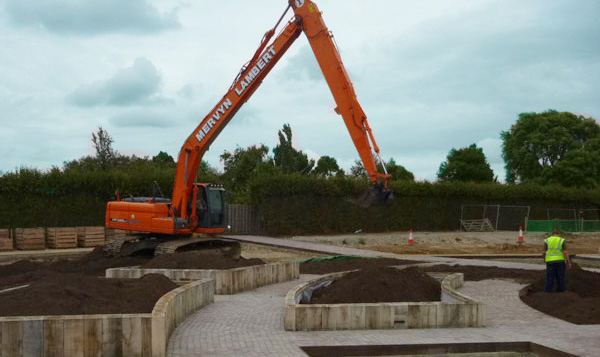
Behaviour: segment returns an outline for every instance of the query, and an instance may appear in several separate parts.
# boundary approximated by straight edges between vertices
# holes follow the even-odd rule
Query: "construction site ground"
[[[300,346],[384,345],[529,341],[581,356],[600,356],[600,325],[577,325],[550,316],[528,306],[519,299],[519,292],[525,285],[513,280],[490,279],[479,281],[466,281],[460,292],[487,303],[487,327],[479,328],[290,332],[283,330],[284,297],[289,290],[300,283],[318,276],[301,273],[300,280],[271,285],[235,295],[216,295],[214,303],[201,309],[189,317],[173,332],[169,340],[168,356],[306,356]],[[336,236],[311,236],[280,238],[249,236],[229,236],[244,242],[242,254],[246,258],[260,258],[267,261],[274,261],[332,255],[384,256],[435,264],[494,266],[521,269],[544,270],[541,258],[527,258],[539,264],[529,264],[512,257],[523,255],[532,257],[541,253],[544,234],[525,234],[525,243],[517,244],[518,232],[493,232],[477,233],[451,232],[413,233],[414,245],[408,246],[408,232],[371,234],[360,233]],[[594,265],[599,258],[600,236],[596,234],[566,235],[570,252],[585,258]],[[26,252],[18,257],[40,257],[36,252]],[[0,253],[0,260],[10,257],[12,252]],[[51,256],[45,250],[43,256]],[[490,259],[490,255],[502,260]]]
[[[452,255],[467,254],[498,254],[505,255],[540,254],[543,250],[543,241],[549,234],[536,232],[532,233],[526,232],[523,236],[523,243],[518,243],[519,231],[469,232],[422,232],[414,231],[413,236],[414,245],[408,245],[409,232],[369,233],[360,233],[330,236],[296,236],[288,238],[297,241],[319,243],[400,254],[448,254]],[[594,233],[560,233],[562,237],[566,238],[569,254],[600,254],[600,232]]]

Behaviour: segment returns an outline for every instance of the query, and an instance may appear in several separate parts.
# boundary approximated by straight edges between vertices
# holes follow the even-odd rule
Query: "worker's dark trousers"
[[[546,269],[545,292],[552,292],[555,280],[558,286],[557,291],[562,292],[566,290],[566,265],[564,261],[558,261],[560,262],[546,263]]]

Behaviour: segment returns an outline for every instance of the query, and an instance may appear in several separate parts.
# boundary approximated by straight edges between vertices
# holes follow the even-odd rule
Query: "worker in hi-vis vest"
[[[544,250],[543,257],[545,258],[546,268],[545,292],[552,292],[556,280],[557,285],[557,291],[562,292],[566,290],[566,268],[571,269],[571,263],[567,248],[565,239],[560,237],[556,228],[553,231],[552,235],[544,240]]]

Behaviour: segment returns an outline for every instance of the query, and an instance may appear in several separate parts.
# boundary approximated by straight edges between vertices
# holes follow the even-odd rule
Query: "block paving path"
[[[283,330],[284,298],[288,291],[300,283],[318,277],[314,275],[301,275],[299,280],[271,285],[235,295],[217,295],[214,303],[198,311],[183,322],[170,336],[167,356],[179,357],[191,356],[306,356],[299,346],[340,345],[364,345],[485,342],[529,341],[581,356],[600,356],[600,325],[576,325],[549,316],[529,307],[519,299],[518,292],[525,285],[503,280],[488,280],[476,282],[466,282],[461,292],[487,304],[487,326],[482,328],[375,330],[292,332]],[[418,260],[464,264],[501,265],[506,267],[543,269],[545,267],[519,263],[501,263],[473,260],[427,257],[417,257]],[[315,243],[308,243],[314,248]],[[348,254],[340,252],[331,254]],[[325,246],[323,251],[330,249]]]

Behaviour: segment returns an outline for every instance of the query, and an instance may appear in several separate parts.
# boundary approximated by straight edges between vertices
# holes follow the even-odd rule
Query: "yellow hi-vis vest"
[[[545,262],[564,261],[565,259],[563,252],[563,247],[565,240],[558,236],[552,236],[545,239],[545,242],[547,246],[545,257]]]

